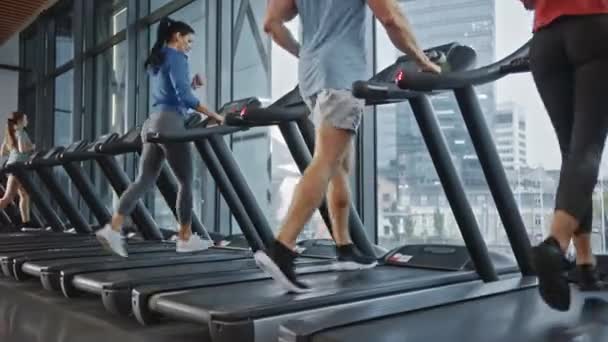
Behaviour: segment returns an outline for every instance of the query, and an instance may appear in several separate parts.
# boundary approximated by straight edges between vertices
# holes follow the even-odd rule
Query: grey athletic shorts
[[[324,122],[329,124],[333,127],[340,129],[347,130],[355,134],[360,124],[365,105],[364,101],[356,98],[352,94],[349,90],[325,89],[315,95],[304,99],[305,102],[311,111],[313,123],[318,127]]]

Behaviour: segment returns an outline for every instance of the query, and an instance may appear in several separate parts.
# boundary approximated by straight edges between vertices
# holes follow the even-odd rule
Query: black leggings
[[[535,83],[549,115],[558,138],[562,159],[562,165],[556,199],[556,210],[562,210],[576,218],[580,225],[578,233],[590,233],[592,222],[592,196],[597,179],[608,128],[608,62],[608,15],[564,16],[547,27],[540,30],[534,34],[530,54],[531,68]]]

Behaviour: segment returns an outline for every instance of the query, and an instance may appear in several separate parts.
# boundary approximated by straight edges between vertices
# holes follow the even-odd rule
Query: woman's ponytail
[[[166,43],[170,42],[174,34],[178,32],[183,35],[195,33],[193,29],[186,23],[179,21],[175,21],[167,17],[161,19],[158,25],[157,34],[157,38],[145,63],[145,67],[156,69],[160,67],[164,61],[164,55],[162,50]]]
[[[174,21],[166,17],[160,20],[157,30],[157,37],[156,41],[151,50],[150,54],[145,63],[146,68],[150,67],[155,68],[159,67],[163,63],[164,57],[162,50],[165,44],[171,37],[171,26]]]

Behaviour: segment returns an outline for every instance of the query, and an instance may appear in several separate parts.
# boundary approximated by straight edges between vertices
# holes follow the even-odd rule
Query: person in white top
[[[21,112],[13,112],[8,116],[4,140],[0,148],[0,154],[4,156],[8,154],[7,164],[26,161],[34,151],[35,147],[25,130],[28,124],[28,119],[26,114]],[[6,188],[4,194],[0,200],[0,209],[4,209],[14,201],[17,195],[19,195],[19,205],[22,224],[26,227],[30,222],[30,199],[29,195],[24,189],[14,175],[9,174]]]

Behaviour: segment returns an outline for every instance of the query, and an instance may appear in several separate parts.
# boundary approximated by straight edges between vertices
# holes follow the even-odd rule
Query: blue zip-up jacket
[[[161,50],[164,55],[163,63],[158,67],[150,67],[149,71],[151,83],[151,95],[155,109],[159,112],[176,112],[186,116],[188,109],[196,109],[200,102],[192,92],[188,58],[186,54],[169,47],[165,47]]]

